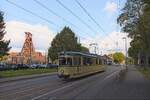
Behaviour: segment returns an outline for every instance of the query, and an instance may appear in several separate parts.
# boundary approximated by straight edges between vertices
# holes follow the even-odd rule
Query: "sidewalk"
[[[150,80],[146,79],[134,66],[128,66],[128,69],[122,77],[121,81],[115,84],[114,91],[115,94],[117,94],[116,97],[118,97],[117,100],[118,98],[121,99],[121,98],[128,99],[138,99],[143,100],[147,99],[145,100],[150,100]]]
[[[39,74],[31,75],[21,76],[8,78],[0,78],[0,83],[4,83],[9,82],[22,80],[35,78],[44,77],[51,75],[54,75],[58,73],[56,72],[52,72],[54,73],[49,73]]]
[[[103,86],[103,90],[100,95],[101,97],[101,98],[105,99],[122,100],[122,99],[127,100],[150,100],[150,80],[146,79],[134,66],[128,66],[128,70],[121,71],[123,72],[121,74],[120,72],[120,77],[117,77],[113,79],[108,83],[107,84],[104,88]]]
[[[145,78],[138,70],[139,69],[137,69],[133,66],[128,66],[128,72],[127,72],[125,80],[128,81],[135,81],[139,82],[140,81],[149,81],[146,79]]]

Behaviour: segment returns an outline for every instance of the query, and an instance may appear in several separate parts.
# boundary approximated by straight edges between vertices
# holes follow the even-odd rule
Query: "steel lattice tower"
[[[21,51],[21,54],[20,54],[23,58],[23,63],[26,63],[31,64],[32,62],[32,57],[35,52],[35,51],[32,40],[32,34],[29,32],[25,32],[25,41],[23,47]]]

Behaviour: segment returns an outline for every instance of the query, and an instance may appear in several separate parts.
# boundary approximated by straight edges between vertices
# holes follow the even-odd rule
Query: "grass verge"
[[[53,68],[53,69],[48,68],[50,69],[29,69],[15,70],[1,71],[0,72],[0,78],[14,77],[19,76],[32,75],[37,74],[48,73],[55,72],[58,70]]]
[[[150,67],[149,67],[145,69],[141,68],[138,68],[139,71],[148,79],[150,79]]]

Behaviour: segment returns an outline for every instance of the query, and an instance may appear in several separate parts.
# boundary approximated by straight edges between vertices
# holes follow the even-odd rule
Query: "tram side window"
[[[100,58],[99,60],[99,64],[102,64],[102,60]]]
[[[83,60],[83,65],[92,65],[92,59],[90,58],[84,57]]]
[[[98,59],[96,57],[95,61],[96,59],[95,63],[97,66],[98,62]]]
[[[74,66],[78,65],[78,62],[76,57],[74,57],[73,60],[73,65],[76,65]]]
[[[79,60],[78,66],[79,65],[81,65],[81,58],[79,57],[78,61]]]
[[[86,57],[84,57],[83,60],[83,65],[84,65],[88,64],[86,62]]]
[[[77,66],[81,64],[81,58],[79,57],[74,57],[74,65],[78,65]]]
[[[95,58],[93,58],[93,65],[96,65],[97,63],[97,59]]]
[[[91,58],[88,58],[87,61],[87,65],[92,65],[92,63]]]
[[[72,58],[67,58],[67,65],[72,65]]]

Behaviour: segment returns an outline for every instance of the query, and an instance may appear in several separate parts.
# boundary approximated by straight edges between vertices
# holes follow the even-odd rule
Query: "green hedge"
[[[146,78],[150,79],[150,67],[145,68],[147,69],[139,68],[138,69]]]

